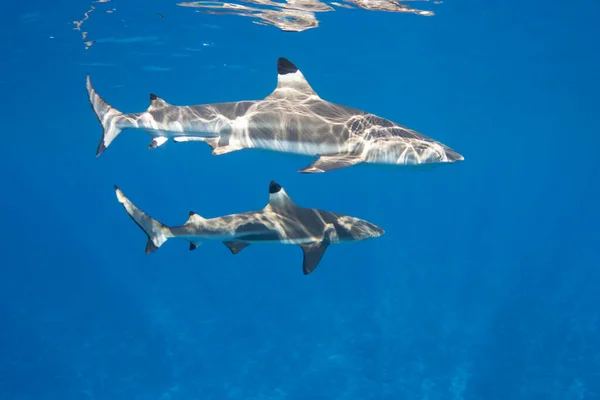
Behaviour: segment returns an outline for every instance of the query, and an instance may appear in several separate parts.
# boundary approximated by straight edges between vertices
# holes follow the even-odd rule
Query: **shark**
[[[115,190],[117,198],[133,221],[144,231],[148,238],[145,250],[145,254],[151,254],[164,244],[169,239],[177,238],[189,241],[189,250],[195,250],[202,243],[208,241],[221,241],[234,255],[253,244],[264,244],[269,243],[293,245],[299,246],[303,252],[302,270],[304,275],[312,273],[322,259],[327,248],[333,244],[361,241],[378,237],[384,234],[384,229],[368,221],[354,217],[317,209],[300,207],[290,197],[279,183],[272,180],[269,184],[269,202],[263,209],[259,210],[234,214],[213,218],[206,218],[190,210],[188,220],[181,226],[168,226],[149,216],[132,203],[115,184]]]
[[[95,155],[100,156],[123,130],[143,130],[152,137],[149,148],[154,149],[163,145],[171,139],[175,142],[204,142],[210,146],[213,155],[221,155],[245,149],[257,149],[308,156],[317,157],[311,164],[299,170],[300,173],[322,173],[363,163],[384,165],[431,166],[465,160],[463,156],[449,147],[410,129],[370,113],[330,102],[323,99],[315,92],[299,69],[288,59],[281,57],[277,61],[277,86],[268,96],[261,100],[230,102],[182,106],[170,104],[155,94],[150,94],[150,105],[145,112],[125,114],[117,110],[100,97],[92,85],[89,73],[86,78],[87,93],[92,107],[104,130]]]

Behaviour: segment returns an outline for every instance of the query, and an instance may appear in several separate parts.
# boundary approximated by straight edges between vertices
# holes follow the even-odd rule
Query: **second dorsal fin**
[[[148,109],[148,110],[162,108],[171,106],[171,105],[161,98],[159,97],[155,94],[151,93],[149,97],[150,99],[150,105]]]
[[[195,223],[197,224],[202,222],[205,221],[205,218],[204,218],[198,214],[193,211],[190,211],[188,221],[187,219],[186,224]]]

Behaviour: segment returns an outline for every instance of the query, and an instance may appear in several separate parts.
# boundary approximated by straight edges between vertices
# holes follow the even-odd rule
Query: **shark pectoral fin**
[[[154,149],[161,146],[167,142],[169,138],[161,136],[153,139],[149,145],[150,150],[151,149]]]
[[[233,254],[237,254],[245,248],[250,245],[250,243],[244,242],[240,242],[224,241],[223,244],[225,244]]]
[[[236,151],[242,148],[229,145],[219,145],[220,139],[219,137],[201,137],[194,140],[201,141],[206,143],[211,147],[213,155],[220,155]]]
[[[307,244],[300,245],[303,251],[304,256],[303,263],[303,271],[304,275],[307,275],[314,271],[317,266],[321,260],[329,244],[328,242],[325,241],[317,243]]]
[[[304,275],[310,274],[317,266],[321,260],[329,244],[339,242],[339,237],[334,225],[332,224],[326,224],[324,229],[322,241],[317,243],[307,244],[301,245],[304,254],[303,267],[303,271]]]
[[[334,155],[320,156],[316,161],[304,168],[298,171],[301,173],[321,173],[337,169],[339,169],[355,165],[365,161],[359,156],[347,155],[343,154]]]
[[[189,250],[192,251],[196,249],[200,246],[201,242],[197,241],[190,241],[190,243]]]

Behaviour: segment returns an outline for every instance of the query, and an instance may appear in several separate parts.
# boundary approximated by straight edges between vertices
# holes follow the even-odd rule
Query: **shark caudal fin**
[[[86,81],[86,86],[90,103],[99,121],[103,128],[103,134],[99,143],[96,154],[96,157],[100,156],[103,152],[110,144],[121,132],[123,129],[131,127],[129,121],[123,117],[125,115],[114,108],[101,98],[94,89],[91,83],[90,76],[87,74]]]
[[[145,252],[149,254],[155,251],[171,237],[172,237],[172,233],[168,227],[156,220],[150,217],[134,205],[123,193],[116,185],[115,187],[116,195],[118,200],[124,207],[128,214],[145,233],[148,237]]]

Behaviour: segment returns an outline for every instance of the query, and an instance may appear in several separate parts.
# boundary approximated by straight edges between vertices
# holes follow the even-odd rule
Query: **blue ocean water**
[[[296,33],[255,24],[248,18],[197,13],[192,9],[154,0],[87,4],[62,1],[11,3],[3,6],[0,75],[3,142],[0,151],[3,181],[0,208],[3,223],[0,270],[0,400],[51,399],[251,399],[255,400],[396,399],[438,400],[600,399],[600,237],[598,73],[600,66],[597,45],[600,5],[591,0],[511,2],[449,1],[435,6],[435,17],[350,9],[318,14],[319,27]],[[90,73],[97,91],[111,104],[126,113],[146,110],[151,92],[176,105],[263,98],[276,86],[276,58],[283,56],[297,64],[320,97],[386,117],[451,146],[465,156],[464,162],[423,171],[359,166],[319,175],[297,174],[312,159],[246,150],[217,157],[202,143],[172,144],[148,151],[149,137],[139,132],[124,132],[99,159],[94,155],[102,131],[85,96],[85,74]],[[305,277],[301,272],[302,252],[295,246],[254,246],[234,256],[220,243],[208,243],[190,253],[185,242],[171,241],[149,256],[144,254],[145,237],[117,203],[112,186],[117,183],[138,206],[168,224],[184,223],[190,209],[209,217],[264,207],[271,179],[279,181],[297,204],[363,217],[385,228],[385,235],[374,240],[331,247],[314,273]],[[77,32],[72,21],[81,20],[91,4],[95,8]],[[82,31],[94,42],[86,51]]]

